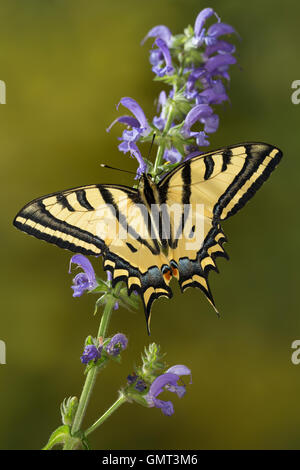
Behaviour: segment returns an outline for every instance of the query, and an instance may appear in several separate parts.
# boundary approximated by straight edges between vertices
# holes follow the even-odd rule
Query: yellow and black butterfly
[[[151,307],[154,300],[161,296],[173,297],[169,284],[172,277],[177,278],[182,292],[189,287],[199,287],[214,307],[214,302],[208,282],[209,270],[218,270],[214,260],[218,256],[228,257],[223,248],[226,238],[221,227],[221,222],[237,212],[255,193],[269,176],[281,159],[282,153],[277,147],[263,143],[244,143],[227,147],[194,157],[180,164],[155,184],[149,174],[143,174],[136,189],[121,185],[94,184],[54,193],[34,200],[25,206],[14,219],[14,225],[21,230],[62,248],[86,255],[103,255],[104,269],[112,272],[113,286],[120,281],[126,282],[129,294],[136,290],[143,300],[148,328],[150,323]],[[172,218],[168,208],[174,205],[177,209],[177,219]],[[202,236],[197,238],[198,230],[197,220],[201,221]],[[112,222],[116,230],[112,230]]]

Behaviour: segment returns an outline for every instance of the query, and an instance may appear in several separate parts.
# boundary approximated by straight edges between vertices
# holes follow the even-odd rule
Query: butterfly
[[[113,287],[120,281],[126,282],[129,295],[135,290],[142,298],[149,332],[152,303],[161,296],[172,297],[172,292],[169,285],[172,278],[177,278],[182,292],[191,287],[200,288],[217,312],[208,281],[208,275],[211,270],[218,271],[215,261],[218,256],[228,257],[223,247],[226,238],[221,226],[222,222],[239,211],[267,179],[282,158],[282,152],[274,146],[264,143],[241,143],[199,155],[183,162],[155,183],[149,174],[143,174],[140,178],[136,189],[122,185],[106,184],[95,184],[53,193],[36,199],[26,205],[15,217],[14,224],[18,229],[62,248],[86,255],[102,256],[104,270],[111,271]]]

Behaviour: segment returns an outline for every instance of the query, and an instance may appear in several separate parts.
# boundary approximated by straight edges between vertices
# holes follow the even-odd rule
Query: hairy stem
[[[157,175],[158,169],[161,164],[161,163],[165,149],[165,144],[161,143],[158,148],[157,154],[153,169],[153,176],[156,177]],[[166,121],[166,123],[162,134],[162,138],[166,136],[171,126],[173,119],[173,106],[172,103],[169,107],[168,114]]]
[[[101,425],[102,425],[105,420],[115,411],[124,403],[128,400],[126,398],[122,393],[120,396],[106,412],[92,425],[84,432],[85,436],[87,436],[91,433]]]
[[[80,398],[78,406],[72,427],[71,434],[73,435],[80,430],[81,424],[84,417],[89,400],[95,383],[98,371],[98,367],[92,367],[87,374],[86,378]],[[102,315],[97,337],[105,337],[111,315],[115,303],[115,299],[111,296],[107,301]],[[65,447],[64,450],[68,450]]]

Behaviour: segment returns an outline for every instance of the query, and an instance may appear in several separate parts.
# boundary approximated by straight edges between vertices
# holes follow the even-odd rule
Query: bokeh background
[[[281,147],[285,156],[278,169],[246,208],[223,225],[229,241],[226,247],[231,260],[218,259],[220,274],[211,273],[210,283],[222,317],[218,319],[200,291],[190,289],[182,296],[175,284],[173,300],[162,299],[153,306],[152,337],[147,337],[143,312],[116,311],[112,320],[110,332],[123,331],[130,340],[121,365],[114,364],[100,375],[84,423],[89,426],[116,398],[118,390],[149,341],[157,341],[166,353],[169,365],[184,363],[193,370],[193,383],[182,400],[172,396],[176,413],[168,419],[158,410],[125,404],[90,438],[94,449],[193,449],[300,448],[300,367],[291,363],[291,343],[300,337],[299,286],[299,237],[300,107],[291,103],[291,83],[300,77],[299,44],[299,1],[262,1],[242,2],[235,0],[204,2],[192,0],[112,1],[88,0],[0,0],[0,77],[7,85],[7,104],[0,107],[1,161],[1,255],[0,339],[7,345],[7,365],[0,365],[0,448],[5,449],[39,449],[45,444],[51,432],[60,422],[59,404],[68,396],[80,394],[84,378],[80,359],[84,338],[98,330],[99,316],[93,317],[94,297],[89,294],[74,300],[70,287],[72,276],[68,273],[69,253],[25,235],[12,226],[13,216],[27,202],[46,193],[90,183],[133,183],[132,176],[100,168],[101,161],[135,171],[136,162],[116,150],[122,126],[116,126],[109,135],[104,129],[117,117],[116,105],[122,96],[134,96],[151,119],[155,114],[154,99],[160,90],[160,83],[154,82],[147,57],[151,41],[141,48],[140,41],[152,26],[165,23],[176,34],[192,23],[202,8],[212,5],[224,21],[234,26],[243,40],[236,40],[240,65],[232,68],[230,90],[231,104],[220,108],[221,122],[219,131],[211,138],[211,148],[249,140],[267,141]],[[101,274],[101,264],[94,258],[94,267]]]

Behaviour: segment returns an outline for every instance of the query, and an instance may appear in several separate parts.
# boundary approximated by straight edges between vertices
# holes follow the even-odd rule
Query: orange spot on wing
[[[169,270],[163,274],[163,276],[165,280],[167,283],[170,282],[171,276],[172,278],[172,274],[171,270]]]
[[[178,269],[173,267],[171,268],[172,270],[172,275],[178,279],[179,277]]]

